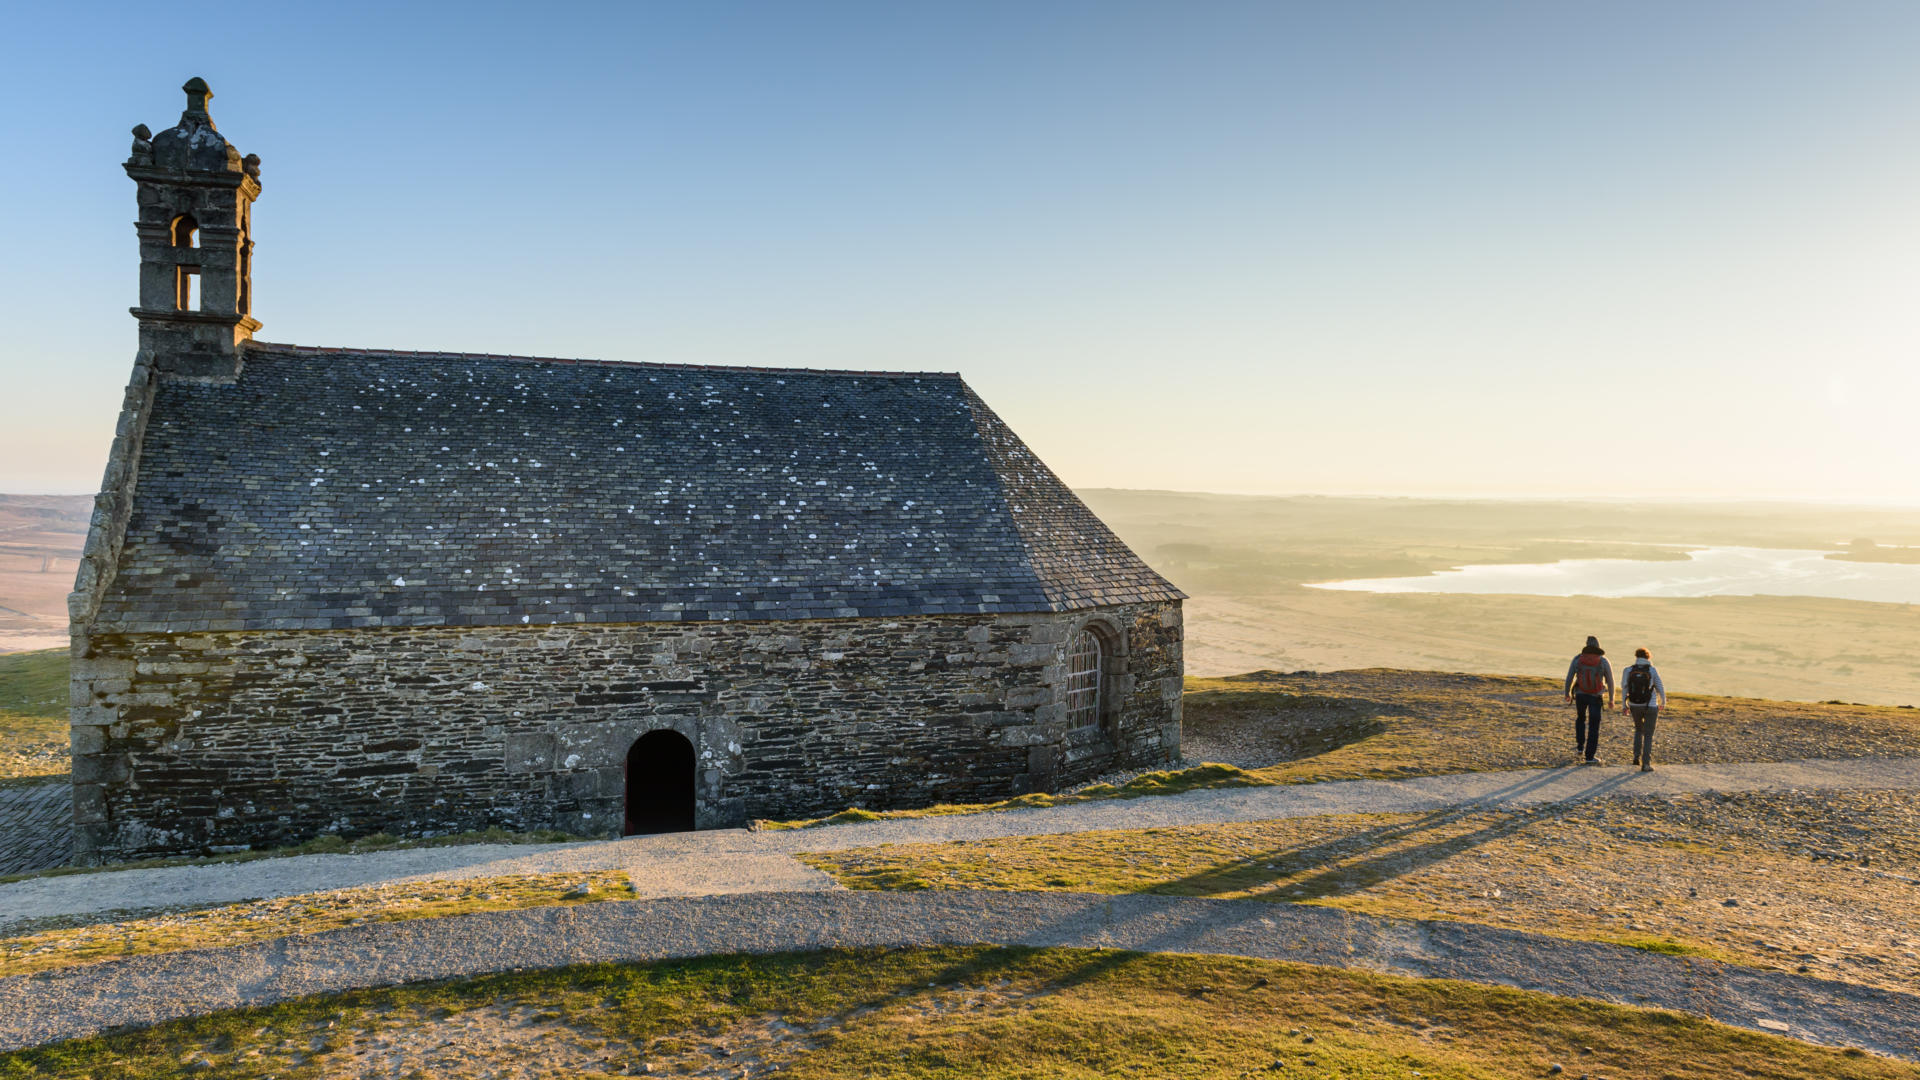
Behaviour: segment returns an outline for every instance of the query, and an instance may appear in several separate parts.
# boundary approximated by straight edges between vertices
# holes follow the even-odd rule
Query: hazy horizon
[[[221,131],[264,162],[253,290],[266,341],[694,363],[956,370],[1075,488],[1491,499],[1594,495],[1920,506],[1920,449],[1907,414],[1920,382],[1920,6],[1898,2],[1518,5],[1056,3],[1018,5],[548,5],[536,19],[507,6],[267,8],[184,22],[143,4],[22,9],[0,50],[17,81],[41,91],[8,121],[19,167],[2,175],[17,256],[1,264],[0,490],[89,492],[98,480],[135,347],[133,187],[120,170],[133,124],[172,125],[188,75],[207,78]]]
[[[1456,492],[1334,491],[1246,491],[1075,485],[1072,489],[1080,493],[1099,492],[1209,496],[1255,499],[1400,500],[1457,503],[1593,503],[1623,505],[1655,505],[1803,507],[1823,509],[1920,509],[1920,497],[1879,499],[1796,495],[1622,495],[1529,493],[1479,494]],[[93,497],[98,489],[49,488],[38,490],[24,487],[0,492],[0,496],[63,497]]]
[[[1791,699],[1920,704],[1920,673],[1910,661],[1920,605],[1906,602],[1920,565],[1920,508],[1856,507],[1747,501],[1448,500],[1425,497],[1288,497],[1084,488],[1079,493],[1134,551],[1185,592],[1185,665],[1190,675],[1380,667],[1557,675],[1580,636],[1596,633],[1613,645],[1629,639],[1655,648],[1670,676],[1694,691]],[[0,605],[0,652],[65,647],[69,590],[89,517],[87,496],[0,498]],[[1826,588],[1770,579],[1739,548],[1830,553],[1811,565],[1796,553],[1794,573],[1823,579]],[[1433,575],[1471,577],[1520,575],[1512,592],[1441,589]],[[1547,565],[1612,587],[1595,596],[1527,568]],[[1707,560],[1689,571],[1686,550],[1720,549],[1719,572]],[[1415,591],[1378,591],[1382,579],[1421,577]],[[1328,582],[1368,582],[1354,589],[1312,588]]]

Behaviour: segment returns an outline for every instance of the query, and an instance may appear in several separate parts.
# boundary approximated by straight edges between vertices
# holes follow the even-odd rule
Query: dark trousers
[[[1633,704],[1629,706],[1634,725],[1634,755],[1636,760],[1646,765],[1651,765],[1652,747],[1659,710],[1658,706]]]
[[[1603,708],[1603,697],[1595,694],[1577,693],[1575,697],[1576,712],[1575,727],[1576,751],[1589,759],[1596,758],[1600,724]]]

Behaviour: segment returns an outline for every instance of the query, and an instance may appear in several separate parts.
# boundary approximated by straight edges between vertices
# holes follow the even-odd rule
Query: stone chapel
[[[81,863],[285,845],[325,834],[433,835],[495,826],[606,837],[874,808],[999,799],[1179,756],[1183,594],[1138,559],[955,374],[717,367],[267,344],[253,315],[253,204],[261,193],[260,158],[239,153],[213,125],[207,84],[194,78],[178,125],[155,135],[138,126],[125,170],[138,191],[138,350],[71,603],[74,815]]]

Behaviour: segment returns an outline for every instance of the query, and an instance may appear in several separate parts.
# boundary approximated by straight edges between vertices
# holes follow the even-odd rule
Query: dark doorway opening
[[[625,821],[623,835],[631,835],[693,830],[695,826],[695,755],[693,745],[685,736],[670,730],[657,730],[645,734],[633,744],[627,755],[625,775]]]

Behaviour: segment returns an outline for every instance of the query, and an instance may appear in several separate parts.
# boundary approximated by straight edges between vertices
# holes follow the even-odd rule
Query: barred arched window
[[[1066,701],[1068,725],[1074,728],[1094,726],[1099,723],[1101,716],[1106,647],[1099,634],[1089,628],[1078,631],[1069,642],[1067,653]]]

